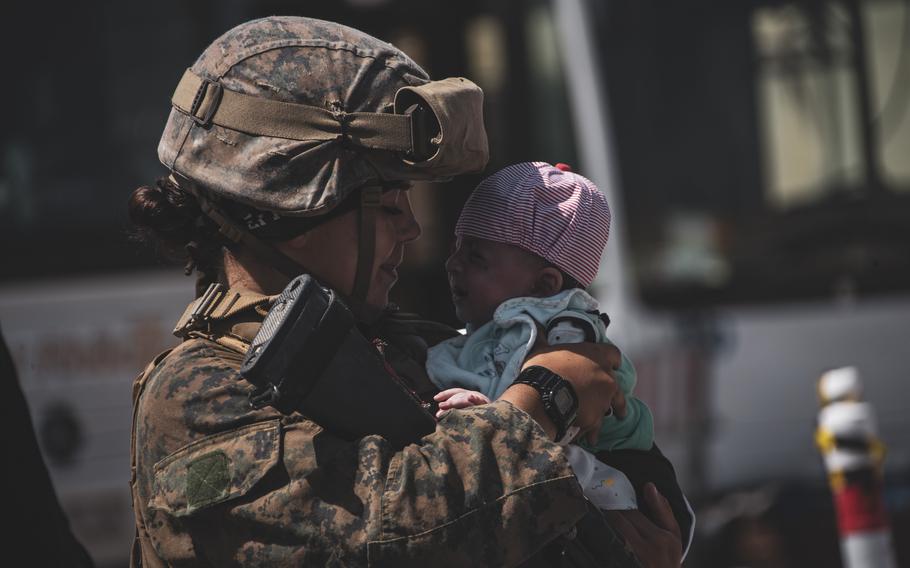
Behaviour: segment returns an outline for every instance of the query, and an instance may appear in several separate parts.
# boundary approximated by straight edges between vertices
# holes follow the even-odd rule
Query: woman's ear
[[[561,272],[555,267],[550,266],[541,269],[537,275],[532,292],[536,297],[547,297],[552,296],[561,291],[563,284],[563,277]]]

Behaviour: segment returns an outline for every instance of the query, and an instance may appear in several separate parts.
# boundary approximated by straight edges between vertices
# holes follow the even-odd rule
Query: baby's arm
[[[434,399],[438,404],[439,409],[435,415],[438,419],[449,410],[454,409],[467,408],[467,407],[491,403],[490,399],[483,394],[477,391],[468,390],[463,388],[451,388],[443,391],[434,396]]]

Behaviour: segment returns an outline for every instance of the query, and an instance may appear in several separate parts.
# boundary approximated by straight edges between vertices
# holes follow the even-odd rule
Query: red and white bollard
[[[837,514],[843,560],[846,568],[896,568],[896,562],[891,541],[891,533],[884,506],[882,469],[884,446],[878,436],[874,412],[870,404],[862,401],[862,385],[855,367],[844,367],[825,372],[818,381],[818,391],[821,403],[816,434],[816,443],[822,453],[834,499]]]

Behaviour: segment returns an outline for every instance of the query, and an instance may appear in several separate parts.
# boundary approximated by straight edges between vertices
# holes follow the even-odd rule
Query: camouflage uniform
[[[352,441],[342,439],[298,413],[282,414],[271,408],[253,409],[248,398],[254,388],[237,373],[247,346],[259,328],[271,298],[229,290],[226,301],[202,318],[178,326],[184,341],[170,353],[156,359],[135,383],[131,487],[138,531],[131,562],[134,566],[269,565],[507,566],[529,561],[551,565],[580,551],[569,542],[592,526],[598,533],[596,557],[615,566],[635,565],[634,557],[605,525],[582,521],[588,506],[562,452],[527,414],[505,402],[449,413],[430,436],[401,450],[376,435]],[[224,218],[216,205],[231,202],[284,216],[310,217],[327,213],[353,192],[378,180],[438,179],[484,167],[488,155],[478,88],[463,78],[431,83],[424,70],[391,45],[344,26],[305,18],[271,17],[238,26],[212,43],[181,81],[157,153],[177,184],[191,186],[207,216],[217,221],[223,234],[243,246],[261,246]],[[371,126],[400,119],[398,94],[423,87],[454,96],[425,99],[439,122],[431,143],[439,151],[422,161],[387,146],[395,133],[371,137]],[[296,137],[282,135],[284,110],[268,115],[275,106],[329,118],[313,136],[298,134],[310,127],[306,117]],[[410,354],[388,359],[406,379],[420,379],[426,344],[411,340]],[[545,560],[536,553],[552,541],[559,544]],[[368,128],[350,130],[360,112]],[[265,108],[264,120],[251,118]]]
[[[561,451],[530,416],[503,401],[446,414],[434,434],[400,450],[376,435],[353,441],[341,440],[297,412],[285,416],[268,407],[254,411],[248,402],[253,386],[237,375],[245,344],[255,333],[269,298],[252,296],[253,301],[234,302],[243,308],[208,320],[203,329],[187,333],[187,339],[138,379],[134,389],[134,499],[139,535],[132,563],[146,566],[183,565],[444,566],[507,566],[521,564],[558,536],[568,534],[585,513],[585,499]],[[631,555],[614,536],[611,565],[634,565]]]

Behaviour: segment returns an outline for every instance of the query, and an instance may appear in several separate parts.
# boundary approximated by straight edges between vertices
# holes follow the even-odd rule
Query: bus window
[[[904,220],[910,212],[910,116],[907,91],[910,86],[910,10],[905,2],[720,3],[703,0],[681,4],[656,2],[588,2],[609,99],[634,280],[641,298],[651,306],[673,308],[799,300],[898,292],[910,289],[910,230]]]
[[[850,30],[853,22],[842,4],[833,3],[816,15],[791,5],[757,8],[753,16],[753,34],[759,63],[757,82],[767,196],[773,207],[786,208],[837,190],[863,191],[863,177],[867,168],[863,163],[861,106],[856,87],[855,51]],[[874,98],[872,119],[877,132],[875,161],[889,189],[900,192],[910,189],[910,165],[905,158],[910,152],[910,119],[905,96],[899,101],[902,91],[910,87],[910,29],[910,10],[905,2],[864,3],[862,15],[865,30],[866,64],[869,69],[870,81],[867,87]]]

